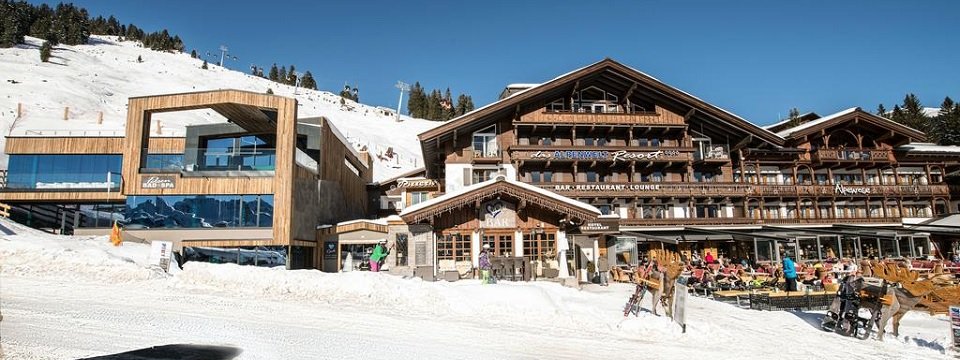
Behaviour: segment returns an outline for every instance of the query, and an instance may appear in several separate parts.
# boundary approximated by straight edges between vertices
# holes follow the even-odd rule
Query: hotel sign
[[[579,234],[595,234],[614,233],[619,232],[619,218],[601,218],[596,220],[584,222],[579,228]]]
[[[174,189],[176,186],[176,176],[164,176],[154,175],[152,176],[146,176],[141,179],[141,189]]]
[[[398,179],[397,186],[401,188],[418,188],[435,187],[438,185],[436,180],[430,179]]]
[[[573,184],[569,185],[555,185],[553,191],[598,191],[602,192],[609,191],[659,191],[661,188],[660,184]]]
[[[642,161],[657,160],[667,158],[679,158],[682,154],[677,150],[660,150],[649,152],[631,152],[624,150],[614,151],[592,150],[559,150],[555,151],[536,151],[529,156],[533,159],[577,160],[611,160],[615,162],[620,161],[630,161],[637,160]]]
[[[481,228],[487,229],[494,228],[516,228],[516,211],[513,204],[497,199],[486,202],[481,205]]]
[[[834,188],[835,193],[841,195],[870,195],[872,190],[868,187],[847,187],[842,184],[836,184]]]

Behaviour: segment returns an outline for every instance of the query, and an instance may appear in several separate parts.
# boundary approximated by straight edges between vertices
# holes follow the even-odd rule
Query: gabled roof
[[[785,126],[793,119],[789,118],[782,119],[775,123],[763,126],[761,127],[767,130],[775,133],[783,130],[789,127]],[[799,122],[801,124],[821,118],[817,113],[813,112],[808,112],[798,116]]]
[[[468,186],[458,191],[445,194],[441,196],[407,207],[400,213],[400,217],[409,223],[418,222],[434,214],[440,213],[501,194],[507,194],[511,196],[523,199],[531,203],[550,208],[569,215],[570,217],[585,220],[591,220],[601,215],[600,210],[593,206],[523,182],[508,180],[502,175],[489,180]]]
[[[637,83],[648,87],[664,96],[675,99],[721,122],[725,122],[754,136],[758,139],[778,146],[783,144],[783,139],[775,134],[757,126],[750,122],[728,111],[708,103],[690,94],[668,85],[649,75],[624,65],[611,59],[607,58],[598,62],[562,75],[551,80],[515,93],[503,99],[479,108],[422,133],[418,136],[422,143],[437,139],[469,124],[500,112],[509,111],[525,101],[572,83],[586,76],[608,70],[612,70]]]
[[[783,130],[776,134],[786,139],[796,139],[816,132],[826,128],[852,120],[861,120],[903,135],[913,140],[926,140],[925,134],[920,131],[896,122],[892,120],[864,111],[858,107],[854,107],[820,118],[816,120],[804,123],[795,127]]]

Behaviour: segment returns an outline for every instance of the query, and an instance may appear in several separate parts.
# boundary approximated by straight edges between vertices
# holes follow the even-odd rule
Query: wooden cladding
[[[185,138],[173,137],[166,138],[150,137],[148,144],[148,149],[151,154],[180,154],[184,152],[185,148]]]
[[[291,233],[292,228],[294,160],[296,132],[297,104],[295,99],[271,95],[235,90],[222,90],[129,98],[125,141],[120,152],[124,154],[122,169],[124,181],[123,192],[128,195],[155,194],[274,194],[273,233],[274,244],[290,244],[294,239]],[[155,113],[209,108],[219,112],[235,123],[252,132],[267,131],[276,133],[276,155],[274,177],[185,177],[176,173],[176,187],[172,189],[143,189],[142,176],[139,172],[144,162],[144,149],[149,147],[152,153],[155,148],[158,153],[172,152],[183,147],[175,141],[159,138],[151,139],[149,135],[151,115]]]
[[[580,125],[601,124],[613,124],[642,126],[647,125],[664,125],[685,126],[686,123],[683,116],[676,114],[656,105],[654,112],[620,113],[586,113],[582,112],[536,111],[522,115],[518,123],[561,124],[576,124]]]
[[[886,224],[900,223],[903,219],[892,217],[852,218],[788,218],[766,219],[742,217],[718,217],[714,218],[680,218],[658,219],[639,219],[633,218],[620,220],[621,226],[698,226],[721,225],[743,225],[747,224],[768,225],[805,224],[825,224],[848,223],[863,223]]]
[[[123,153],[123,143],[124,139],[120,137],[8,137],[6,140],[5,150],[7,154],[118,154]]]
[[[0,192],[0,198],[4,201],[19,201],[42,202],[48,201],[53,202],[70,202],[75,201],[79,202],[90,201],[94,201],[123,202],[126,197],[117,190],[110,191],[90,189],[89,191],[6,191]]]
[[[811,157],[812,161],[817,163],[832,162],[845,162],[849,163],[858,162],[894,162],[893,152],[889,150],[865,149],[819,149],[811,153]]]
[[[671,183],[655,182],[647,183],[625,182],[621,183],[615,182],[589,183],[560,182],[535,184],[540,187],[570,197],[665,197],[685,196],[694,197],[754,197],[759,196],[782,197],[895,197],[914,196],[949,196],[949,189],[947,185],[851,185],[847,186],[825,185],[762,185],[739,183]]]

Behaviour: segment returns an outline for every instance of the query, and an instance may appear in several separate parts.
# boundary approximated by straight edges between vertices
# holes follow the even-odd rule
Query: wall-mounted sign
[[[659,184],[576,184],[574,185],[555,185],[553,190],[556,191],[658,191],[661,189]]]
[[[845,195],[870,195],[872,190],[868,187],[847,187],[842,184],[835,184],[834,190],[836,194]]]
[[[516,227],[516,215],[514,205],[510,203],[498,199],[486,202],[481,205],[481,228],[511,228]]]
[[[332,241],[325,241],[324,244],[324,260],[333,260],[337,259],[337,246],[336,242]]]
[[[397,182],[397,186],[401,188],[417,188],[434,187],[438,186],[437,181],[432,179],[399,179]]]
[[[615,162],[620,161],[642,161],[657,160],[667,158],[677,158],[681,156],[680,150],[661,150],[649,152],[631,152],[624,150],[615,151],[587,150],[571,150],[559,151],[536,151],[529,156],[534,159],[578,160],[611,160]]]
[[[143,176],[141,184],[141,188],[146,189],[174,189],[176,186],[176,177],[167,175],[152,175],[150,176]]]
[[[601,218],[596,220],[584,222],[579,228],[580,234],[593,234],[614,233],[619,232],[619,218]]]

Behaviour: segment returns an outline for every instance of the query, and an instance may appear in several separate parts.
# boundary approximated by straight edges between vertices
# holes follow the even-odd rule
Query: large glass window
[[[555,256],[556,247],[555,234],[551,233],[528,233],[523,235],[523,244],[524,258],[529,261],[535,260],[544,261],[550,256]]]
[[[475,157],[486,158],[493,158],[499,155],[496,139],[496,134],[495,127],[490,127],[479,132],[473,133],[473,149]]]
[[[168,171],[177,172],[183,170],[183,154],[148,154],[146,157],[145,170],[160,171]]]
[[[437,260],[471,261],[471,252],[472,240],[470,234],[450,233],[437,238]]]
[[[148,228],[205,228],[228,227],[272,227],[273,195],[198,195],[172,196],[127,196],[125,216],[125,226],[142,226]]]
[[[51,155],[10,155],[8,165],[7,188],[16,189],[65,189],[84,188],[95,189],[116,188],[120,185],[122,155],[116,154]]]
[[[233,137],[209,139],[205,142],[206,148],[196,149],[200,163],[195,170],[254,170],[267,171],[275,169],[276,151],[268,145],[268,141],[256,136]]]
[[[415,205],[420,203],[421,202],[428,200],[428,192],[411,192],[411,204],[409,205]]]
[[[636,265],[638,261],[637,239],[633,237],[617,237],[615,243],[615,253],[616,265],[621,266]]]

